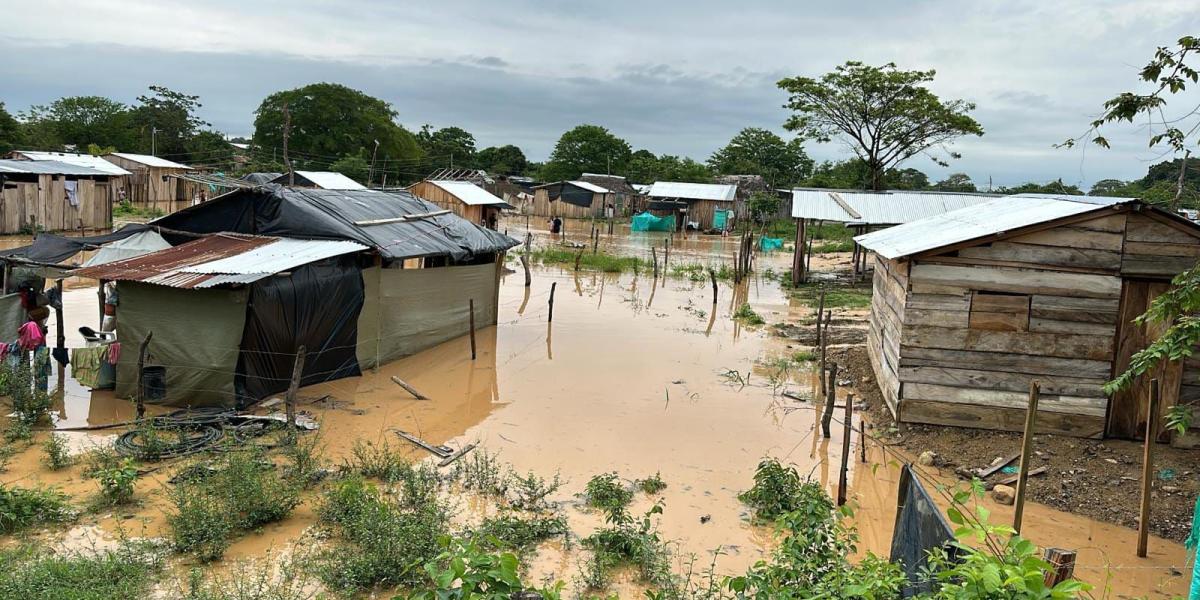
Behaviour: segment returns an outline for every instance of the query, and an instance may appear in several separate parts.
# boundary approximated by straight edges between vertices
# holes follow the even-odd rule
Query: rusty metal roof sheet
[[[226,284],[244,284],[253,282],[271,275],[322,259],[368,249],[364,245],[348,241],[302,240],[228,233],[221,233],[204,237],[167,249],[94,267],[73,270],[72,275],[103,280],[124,281],[136,281],[180,288],[206,288]]]

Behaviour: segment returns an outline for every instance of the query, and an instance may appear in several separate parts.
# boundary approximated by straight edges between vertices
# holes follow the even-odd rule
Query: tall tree
[[[503,175],[519,175],[525,172],[528,166],[528,161],[522,150],[517,146],[509,144],[497,147],[487,147],[477,152],[475,160],[478,167],[492,173]]]
[[[698,162],[691,158],[665,154],[660,156],[656,156],[648,150],[642,149],[631,154],[625,169],[621,172],[630,182],[651,183],[655,181],[669,181],[703,183],[710,183],[713,179],[713,173],[706,164]]]
[[[328,169],[332,163],[348,155],[357,155],[360,151],[369,157],[375,142],[379,142],[376,173],[388,172],[392,177],[400,176],[402,180],[415,180],[427,174],[419,162],[423,154],[414,135],[396,123],[397,114],[387,102],[342,85],[330,83],[317,83],[290,90],[277,92],[264,99],[256,111],[253,145],[258,148],[260,154],[282,157],[284,119],[283,108],[287,105],[291,123],[289,150],[294,168]]]
[[[857,158],[837,162],[825,161],[815,166],[811,176],[801,183],[807,187],[841,189],[861,189],[869,187],[871,175],[864,160]],[[890,169],[883,174],[884,189],[917,190],[929,188],[928,175],[916,169],[908,168],[906,169]]]
[[[932,188],[939,191],[958,192],[977,192],[977,187],[966,173],[952,173],[942,180],[937,182]]]
[[[21,141],[21,127],[19,122],[7,111],[3,102],[0,102],[0,153],[5,153],[17,149]]]
[[[178,92],[162,86],[153,85],[149,87],[151,93],[137,97],[139,103],[132,111],[131,122],[136,130],[138,152],[160,156],[175,160],[195,160],[187,148],[194,134],[210,124],[196,116],[196,111],[202,106],[198,96]]]
[[[54,146],[70,145],[82,151],[90,144],[122,150],[132,150],[136,144],[136,133],[131,124],[132,113],[129,107],[123,103],[102,96],[75,96],[61,98],[46,106],[32,106],[25,116],[25,120],[33,126],[44,127],[53,133]]]
[[[1094,196],[1127,197],[1136,197],[1136,193],[1126,196],[1130,192],[1140,186],[1116,179],[1103,179],[1094,183],[1087,195]]]
[[[1011,187],[999,187],[997,193],[1008,194],[1033,193],[1050,194],[1084,195],[1084,192],[1077,186],[1064,183],[1061,178],[1054,181],[1048,182],[1043,184],[1034,182],[1029,182],[1019,185]]]
[[[795,112],[784,124],[787,129],[820,142],[828,142],[836,137],[846,141],[867,165],[872,190],[885,189],[884,175],[891,168],[920,153],[924,153],[941,165],[948,165],[947,160],[933,153],[934,148],[943,146],[964,135],[983,135],[983,127],[967,114],[976,107],[971,103],[961,100],[943,101],[923,85],[933,80],[936,71],[902,71],[892,63],[877,67],[850,61],[819,78],[795,77],[781,80],[777,85],[790,94],[786,107]],[[946,152],[946,158],[959,158],[958,153]]]
[[[435,130],[426,123],[416,135],[417,140],[430,164],[437,167],[448,167],[475,168],[476,143],[473,135],[460,127],[447,127]]]
[[[805,179],[811,174],[813,162],[806,154],[799,139],[786,142],[776,134],[766,129],[750,127],[742,130],[732,138],[728,144],[714,152],[707,162],[712,170],[720,174],[748,174],[761,175],[769,185],[783,187],[791,186]]]
[[[620,173],[624,171],[631,154],[631,148],[625,140],[617,137],[601,126],[584,124],[576,127],[564,133],[557,142],[548,160],[542,169],[541,178],[547,181],[553,181],[578,178],[583,172],[602,173]]]

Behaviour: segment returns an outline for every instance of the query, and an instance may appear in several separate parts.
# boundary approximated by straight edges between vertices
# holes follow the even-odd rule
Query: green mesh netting
[[[675,228],[675,216],[659,217],[648,212],[644,212],[636,215],[632,219],[632,231],[673,231]]]

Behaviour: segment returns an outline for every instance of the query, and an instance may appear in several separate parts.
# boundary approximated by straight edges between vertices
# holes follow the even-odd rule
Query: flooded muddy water
[[[325,453],[336,463],[349,454],[356,440],[397,440],[392,429],[402,429],[430,443],[459,448],[473,442],[496,454],[519,473],[560,474],[566,483],[553,499],[562,503],[573,533],[584,537],[603,524],[600,514],[580,509],[578,496],[592,475],[613,471],[629,482],[659,473],[668,487],[655,498],[638,493],[632,510],[636,515],[662,500],[660,530],[680,558],[694,557],[706,568],[716,552],[717,573],[741,573],[772,549],[772,531],[749,524],[748,511],[736,496],[750,486],[756,463],[769,455],[790,463],[835,492],[843,432],[838,425],[826,441],[816,429],[817,410],[781,395],[785,391],[810,398],[813,377],[801,364],[782,369],[780,358],[805,349],[770,334],[767,326],[745,327],[731,317],[744,301],[771,322],[802,320],[811,310],[782,292],[777,282],[756,277],[736,290],[722,283],[714,308],[710,283],[623,274],[576,273],[559,268],[537,267],[531,288],[523,287],[523,272],[502,277],[498,326],[479,330],[477,359],[471,361],[469,341],[464,336],[357,377],[302,388],[300,408],[319,420]],[[1181,593],[1187,579],[1172,575],[1166,565],[1185,565],[1182,546],[1153,538],[1150,559],[1133,559],[1133,532],[1034,505],[1027,508],[1025,534],[1041,545],[1079,549],[1079,576],[1102,588],[1110,564],[1113,594]],[[898,474],[892,459],[871,443],[868,463],[857,462],[859,435],[851,436],[850,491],[864,550],[889,555]],[[102,514],[72,530],[70,537],[161,534],[165,531],[165,477],[151,472],[138,483],[142,505],[127,514]],[[83,389],[66,376],[64,397],[56,408],[60,428],[124,421],[133,415],[129,403]],[[257,557],[289,547],[315,522],[312,502],[305,502],[290,518],[243,537],[230,548],[227,558]],[[94,484],[74,469],[53,473],[40,468],[37,448],[16,456],[2,480],[49,483],[81,497],[94,493]],[[529,560],[530,581],[550,577],[571,581],[582,551],[549,544]],[[675,237],[681,255],[727,260],[737,239]],[[94,287],[76,287],[66,293],[68,323],[92,324],[98,317]],[[663,236],[634,239],[636,235],[612,237],[613,252],[662,243]],[[111,431],[73,435],[72,445],[111,442]],[[390,380],[398,375],[432,400],[415,400]],[[1011,519],[1010,507],[992,507],[995,520]],[[640,595],[631,583],[617,588],[622,598]],[[548,323],[550,283],[556,283],[552,323]],[[791,258],[781,252],[764,259],[786,265]],[[426,451],[405,445],[414,459],[428,459]],[[68,330],[68,346],[82,342]],[[586,239],[590,229],[568,233]],[[839,397],[853,390],[839,387]]]

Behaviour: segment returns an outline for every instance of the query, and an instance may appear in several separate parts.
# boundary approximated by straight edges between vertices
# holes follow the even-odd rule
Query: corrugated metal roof
[[[191,169],[192,167],[155,156],[139,154],[116,152],[118,153],[111,153],[112,156],[116,156],[130,161],[145,165],[149,167],[164,168]]]
[[[1136,201],[1132,199],[1085,196],[1066,196],[1031,194],[1022,194],[992,199],[984,203],[951,211],[856,237],[857,243],[890,260],[974,240],[984,241],[1014,230],[1092,211],[1103,211],[1108,207]]]
[[[57,161],[73,165],[91,168],[112,175],[131,175],[130,172],[106,160],[102,157],[85,154],[56,152],[19,150],[14,153],[35,161]]]
[[[108,173],[87,167],[51,160],[20,160],[0,159],[0,174],[25,174],[81,176],[108,177],[113,176]]]
[[[453,195],[467,205],[508,205],[503,200],[475,184],[467,181],[457,181],[435,180],[430,183]]]
[[[730,184],[711,184],[656,181],[650,188],[647,195],[652,197],[673,198],[720,201],[733,201],[736,196],[737,186]]]
[[[594,193],[608,193],[611,191],[606,188],[600,186],[586,181],[578,180],[573,180],[568,182],[571,184]]]
[[[366,250],[366,246],[348,241],[305,240],[223,233],[204,237],[167,249],[94,267],[87,267],[73,271],[73,275],[97,279],[120,281],[136,281],[180,288],[205,288],[234,283],[246,284],[306,264],[334,256]]]
[[[954,210],[984,203],[1002,196],[991,194],[895,191],[885,192],[870,192],[817,189],[793,189],[792,217],[871,225],[894,225],[922,219]]]
[[[350,190],[367,189],[363,185],[340,173],[324,171],[302,171],[296,170],[295,174],[311,181],[314,185],[322,189],[331,190]],[[273,182],[286,185],[288,178],[286,172]]]

